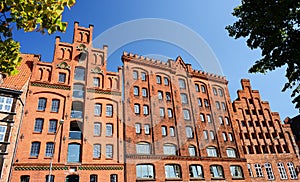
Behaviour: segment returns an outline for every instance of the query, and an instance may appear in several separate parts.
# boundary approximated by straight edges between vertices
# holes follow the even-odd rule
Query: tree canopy
[[[249,69],[249,72],[254,73],[265,73],[274,70],[279,67],[286,66],[286,75],[287,81],[282,90],[292,89],[291,97],[293,97],[293,102],[296,108],[300,108],[300,84],[299,86],[300,75],[300,1],[296,0],[242,0],[241,5],[235,8],[232,14],[239,19],[234,24],[226,27],[229,33],[228,35],[237,39],[242,37],[246,37],[247,46],[252,49],[261,49],[261,59],[257,60],[253,66]]]
[[[13,30],[14,28],[25,31],[25,32],[36,31],[44,34],[45,33],[51,34],[57,31],[62,31],[62,32],[66,30],[67,23],[62,21],[62,14],[66,6],[69,8],[75,4],[75,0],[0,0],[0,72],[5,73],[9,75],[17,73],[16,67],[18,66],[21,60],[20,51],[20,43],[15,41],[13,38]]]

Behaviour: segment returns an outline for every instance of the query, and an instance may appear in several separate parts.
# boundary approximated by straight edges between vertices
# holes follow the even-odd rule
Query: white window
[[[198,106],[201,107],[202,107],[202,99],[200,98],[196,99],[198,100]]]
[[[174,127],[170,127],[170,134],[169,132],[170,136],[174,137],[175,135],[175,128]]]
[[[165,117],[165,112],[164,108],[160,108],[159,111],[160,109],[160,117]]]
[[[106,158],[113,158],[113,145],[109,144],[107,144],[106,147]]]
[[[169,79],[166,77],[164,77],[164,83],[167,87],[169,84]]]
[[[267,174],[267,179],[270,180],[274,180],[275,179],[274,176],[271,165],[270,163],[265,163],[264,166],[266,170]]]
[[[100,116],[101,114],[102,109],[102,105],[100,104],[95,104],[94,107],[94,115],[96,116]]]
[[[134,96],[138,96],[139,94],[139,87],[135,86],[134,87]]]
[[[6,132],[6,130],[7,126],[0,125],[0,142],[3,142],[5,138]]]
[[[236,158],[236,153],[235,149],[229,148],[226,149],[227,157],[232,158]]]
[[[142,81],[146,81],[146,73],[142,72],[141,75],[141,77]]]
[[[200,120],[203,122],[205,122],[205,118],[204,114],[201,113],[200,116]]]
[[[140,114],[140,105],[138,104],[134,104],[134,110],[135,114]]]
[[[200,89],[198,84],[195,84],[195,88],[196,92],[200,92]]]
[[[113,106],[111,104],[107,104],[106,107],[106,116],[111,117],[113,116]]]
[[[286,171],[284,167],[284,164],[280,162],[281,163],[277,163],[277,165],[281,180],[282,179],[288,179]]]
[[[138,72],[137,71],[133,71],[133,79],[136,80],[138,79]]]
[[[136,134],[140,134],[141,132],[141,124],[140,123],[136,123],[135,126]]]
[[[172,115],[172,109],[168,108],[167,110],[168,114],[168,117],[170,118],[174,117]]]
[[[219,121],[221,125],[225,125],[224,124],[222,116],[219,116]]]
[[[247,164],[247,166],[250,178],[251,177],[253,177],[253,173],[251,168],[251,164]]]
[[[149,113],[149,107],[146,105],[144,105],[143,108],[143,113],[144,115],[148,115]]]
[[[226,141],[227,141],[227,136],[225,132],[222,132],[223,140]]]
[[[140,164],[136,166],[136,178],[139,179],[154,179],[155,175],[154,177],[154,169],[153,165],[149,164]]]
[[[216,106],[218,110],[222,109],[220,108],[220,104],[217,100],[216,102]]]
[[[297,174],[295,170],[294,166],[292,162],[288,162],[287,164],[289,172],[291,179],[297,179]]]
[[[93,147],[93,158],[100,158],[101,156],[101,145],[99,144],[94,144]]]
[[[99,87],[100,85],[100,79],[96,77],[94,77],[93,80],[93,86],[95,87]]]
[[[221,103],[223,111],[226,111],[226,106],[224,102]]]
[[[189,168],[189,173],[191,178],[204,178],[203,169],[201,165],[190,165]]]
[[[142,95],[143,97],[147,97],[147,89],[146,88],[142,88]]]
[[[263,174],[262,169],[260,164],[254,164],[255,171],[256,173],[256,177],[263,177]]]
[[[163,126],[161,127],[162,131],[162,136],[167,136],[167,127],[165,126]]]
[[[225,117],[225,121],[226,125],[230,125],[230,123],[228,117]]]
[[[244,178],[242,170],[243,169],[239,166],[234,165],[230,166],[230,171],[233,179],[234,177],[235,179],[238,178]]]
[[[185,89],[186,87],[185,81],[182,79],[177,80],[179,81],[179,86],[181,89]]]
[[[223,170],[222,166],[216,165],[211,165],[210,168],[211,177],[214,178],[224,178]]]
[[[184,119],[185,120],[190,120],[190,114],[189,110],[185,109],[183,109]]]
[[[175,164],[167,164],[169,165],[165,165],[165,176],[167,179],[172,178],[170,179],[177,178],[181,178],[181,170],[179,165]]]
[[[145,134],[148,135],[150,134],[150,125],[149,124],[145,124],[144,127]]]
[[[209,103],[207,99],[204,99],[204,103],[205,107],[209,107]]]
[[[164,144],[163,149],[164,155],[176,155],[176,145],[172,144]]]
[[[223,95],[223,93],[222,89],[218,89],[219,94],[222,98]]]
[[[215,139],[215,135],[213,131],[210,131],[210,136],[211,140],[214,140]]]
[[[161,76],[156,76],[156,80],[157,84],[161,84]]]
[[[192,156],[196,156],[196,150],[195,146],[192,146],[192,145],[188,147],[189,155]]]
[[[163,99],[163,92],[162,91],[158,91],[158,99],[161,100]]]
[[[213,94],[216,95],[217,95],[217,89],[213,87]]]
[[[188,104],[188,102],[187,95],[183,93],[180,94],[181,98],[182,104]]]
[[[186,128],[186,137],[189,138],[193,138],[193,131],[192,127],[188,126]]]
[[[207,140],[208,138],[208,132],[209,131],[205,130],[203,132],[204,139]]]
[[[106,136],[112,136],[113,132],[113,125],[111,124],[106,124]]]
[[[94,123],[94,136],[100,136],[101,134],[101,123]]]
[[[228,133],[228,135],[229,141],[233,141],[233,137],[232,133]]]
[[[206,89],[204,85],[201,85],[201,90],[204,94],[206,91]]]
[[[207,116],[207,122],[211,123],[209,122],[211,122],[211,117],[208,113]]]
[[[151,148],[149,143],[143,142],[139,142],[141,143],[136,144],[136,153],[139,154],[151,154]]]
[[[206,149],[208,157],[217,157],[218,155],[217,156],[217,151],[216,147],[207,147]]]

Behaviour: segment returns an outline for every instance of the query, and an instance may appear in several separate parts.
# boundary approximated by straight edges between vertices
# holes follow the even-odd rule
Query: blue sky
[[[240,83],[240,78],[248,78],[251,80],[252,88],[260,91],[262,100],[269,101],[272,111],[279,112],[282,120],[287,116],[292,117],[297,115],[298,111],[291,102],[290,93],[282,93],[281,90],[286,80],[285,76],[285,70],[281,69],[265,74],[249,74],[248,70],[255,61],[260,58],[260,51],[256,50],[251,50],[247,47],[244,39],[236,40],[228,36],[225,26],[233,23],[236,19],[231,14],[232,10],[241,2],[237,0],[222,1],[216,0],[205,1],[193,0],[186,1],[172,0],[166,0],[162,1],[156,0],[149,1],[133,0],[121,1],[114,0],[106,1],[92,0],[84,1],[77,0],[76,5],[64,13],[63,19],[69,23],[68,30],[64,33],[57,33],[53,35],[41,35],[35,32],[29,33],[24,33],[20,30],[14,34],[14,38],[22,43],[22,53],[29,53],[42,54],[42,61],[52,61],[55,38],[58,35],[62,37],[62,41],[71,43],[73,34],[73,22],[78,21],[82,27],[94,24],[94,39],[105,31],[119,24],[137,19],[152,18],[167,20],[172,21],[186,27],[200,36],[212,50],[218,59],[224,74],[229,82],[228,85],[232,101],[237,98],[236,91],[241,88]],[[188,63],[192,63],[193,67],[199,68],[198,60],[189,53],[190,50],[171,44],[165,41],[146,39],[132,42],[110,53],[109,62],[109,69],[115,71],[117,66],[121,65],[120,59],[122,51],[132,52],[141,55],[157,55],[174,59],[179,55]],[[102,44],[108,44],[110,52],[110,45],[106,42],[100,43],[98,41],[96,47],[102,47]],[[118,37],[127,36],[125,33],[121,33],[111,39],[118,39]],[[184,41],[187,35],[177,35]],[[190,44],[197,47],[196,41]],[[137,30],[132,29],[133,32]],[[147,29],[146,26],[143,30]]]

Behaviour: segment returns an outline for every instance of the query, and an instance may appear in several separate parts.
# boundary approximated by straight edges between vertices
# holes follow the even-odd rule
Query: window
[[[113,158],[113,145],[109,144],[107,144],[106,147],[106,158]]]
[[[201,90],[204,94],[206,91],[206,87],[203,85],[201,85]]]
[[[226,111],[226,106],[224,102],[221,103],[222,107],[222,110],[225,111]]]
[[[203,122],[205,122],[205,118],[204,114],[201,113],[200,116],[200,120]]]
[[[47,144],[46,142],[46,147],[45,156],[48,157],[52,157],[53,156],[54,148],[54,143],[52,142],[48,142]]]
[[[171,101],[171,93],[170,92],[166,92],[166,101]]]
[[[146,88],[142,88],[142,95],[143,97],[147,97],[147,89]]]
[[[40,149],[40,142],[33,142],[31,143],[31,147],[30,156],[33,157],[38,157]]]
[[[190,114],[189,110],[185,109],[183,109],[184,119],[185,120],[190,120]]]
[[[195,88],[196,92],[200,92],[200,89],[198,84],[195,84]]]
[[[95,87],[99,87],[100,85],[100,79],[96,77],[94,77],[93,80],[93,86]]]
[[[216,106],[218,110],[222,109],[220,108],[220,104],[217,100],[216,102]]]
[[[296,171],[292,162],[288,162],[287,164],[289,172],[291,179],[297,179],[297,175]]]
[[[193,131],[192,127],[188,126],[186,128],[186,137],[190,139],[193,138]]]
[[[154,169],[153,165],[149,164],[138,164],[140,165],[136,165],[136,178],[139,179],[153,179],[155,178],[154,173]]]
[[[70,162],[80,162],[81,150],[81,145],[77,143],[70,143],[72,144],[68,144],[68,156],[67,161]]]
[[[218,89],[219,95],[220,96],[222,97],[223,96],[223,92],[222,89]]]
[[[140,123],[136,123],[135,126],[135,128],[136,134],[140,134],[141,132],[141,124]]]
[[[169,84],[169,79],[166,77],[164,77],[164,83],[167,87]]]
[[[74,84],[73,87],[73,97],[76,98],[83,98],[84,96],[84,86],[81,84]]]
[[[247,166],[250,178],[251,177],[253,177],[252,168],[251,170],[251,165],[249,164],[247,164]]]
[[[156,82],[157,84],[161,84],[161,76],[156,76]]]
[[[204,103],[205,107],[209,107],[209,103],[207,99],[204,99]]]
[[[215,138],[214,132],[212,131],[210,131],[210,136],[211,140],[214,140]]]
[[[208,113],[207,115],[207,122],[210,123],[211,121],[211,117]]]
[[[266,163],[264,164],[267,174],[267,179],[270,180],[274,180],[275,179],[274,176],[271,165],[270,163]]]
[[[41,111],[45,111],[46,105],[46,98],[39,98],[38,103],[38,109],[36,110]]]
[[[159,108],[160,113],[160,117],[165,117],[165,113],[164,108]]]
[[[113,132],[113,125],[111,124],[106,124],[106,136],[112,136]]]
[[[200,98],[197,99],[198,103],[198,106],[201,107],[202,107],[202,99]]]
[[[162,131],[162,136],[167,136],[167,127],[165,126],[163,126],[161,127]]]
[[[224,124],[222,116],[219,116],[219,121],[221,125],[225,125]]]
[[[46,176],[46,182],[54,182],[54,175],[49,175],[51,176],[47,175]]]
[[[227,136],[225,132],[222,132],[223,139],[226,143],[227,139]]]
[[[101,145],[99,144],[94,144],[93,147],[93,158],[100,158],[101,156]]]
[[[143,108],[143,113],[144,115],[148,115],[149,114],[149,110],[147,105],[144,105]]]
[[[20,181],[23,182],[30,182],[30,176],[28,175],[23,175],[20,177]]]
[[[232,133],[228,133],[228,135],[229,141],[233,141],[233,137]]]
[[[134,87],[134,96],[138,96],[139,94],[139,87],[135,86]]]
[[[101,134],[101,123],[94,123],[94,136],[100,136]]]
[[[113,106],[109,104],[107,105],[106,106],[106,116],[108,117],[112,117],[113,115]]]
[[[39,118],[35,120],[34,132],[38,132],[41,133],[43,128],[43,124],[44,120]]]
[[[174,127],[170,127],[170,131],[169,135],[172,137],[176,136],[175,135],[175,128]]]
[[[149,124],[145,124],[144,127],[145,134],[148,135],[150,134],[150,125]]]
[[[102,104],[95,104],[94,107],[94,115],[96,116],[100,116],[102,113]]]
[[[192,146],[192,145],[188,147],[189,155],[192,156],[196,156],[196,150],[195,146]]]
[[[110,177],[110,182],[117,182],[118,180],[118,175],[116,174],[111,174]]]
[[[146,74],[147,73],[143,72],[141,74],[141,79],[142,81],[146,81]]]
[[[133,71],[133,79],[136,80],[138,79],[138,72],[137,71]]]
[[[151,154],[151,148],[149,143],[143,142],[139,142],[141,143],[137,143],[136,146],[136,153],[139,154]]]
[[[168,118],[172,118],[173,117],[172,113],[172,109],[168,108],[167,110],[168,114]]]
[[[13,98],[0,96],[0,111],[6,112],[10,112],[11,111],[12,101],[13,103]]]
[[[263,177],[263,174],[262,169],[260,164],[254,164],[255,171],[256,173],[256,177]]]
[[[224,178],[223,170],[222,166],[216,165],[211,165],[210,168],[211,177],[214,178]]]
[[[228,117],[225,117],[225,121],[226,125],[230,125],[230,123]]]
[[[5,138],[7,126],[4,126],[0,125],[0,142],[3,142]]]
[[[280,162],[281,163],[277,163],[277,165],[281,180],[282,179],[288,179],[286,171],[284,167],[284,164]]]
[[[203,132],[204,139],[207,140],[208,138],[208,132],[209,131],[205,130]]]
[[[164,155],[177,155],[176,149],[176,145],[172,144],[164,144],[163,149]]]
[[[135,114],[140,114],[140,105],[138,104],[134,104],[134,110]]]
[[[163,99],[163,92],[162,91],[158,91],[158,99],[161,100]]]
[[[233,165],[231,166],[230,167],[230,171],[233,179],[234,178],[244,178],[242,168],[240,166]]]
[[[186,87],[185,81],[182,79],[180,79],[178,80],[180,89],[185,89]]]
[[[182,104],[188,104],[188,102],[187,95],[183,93],[180,94],[181,98]]]
[[[213,93],[216,97],[217,95],[217,89],[215,88],[213,88]]]
[[[189,168],[189,173],[191,178],[204,178],[203,169],[201,165],[190,165]]]
[[[236,153],[235,149],[229,148],[226,149],[227,157],[232,158],[236,158]]]
[[[60,103],[60,100],[56,99],[53,99],[52,101],[51,112],[58,112]]]
[[[206,149],[208,157],[217,157],[218,155],[217,156],[217,151],[216,147],[207,147]]]
[[[84,81],[85,79],[85,69],[80,67],[75,67],[75,74],[74,78],[75,80],[79,80]]]
[[[57,120],[49,120],[49,127],[48,132],[51,133],[56,133],[57,124]]]
[[[97,182],[98,181],[97,178],[98,176],[96,174],[92,174],[91,176],[90,174],[90,182]]]
[[[167,176],[165,176],[167,179],[172,178],[181,178],[181,170],[179,165],[175,164],[168,164],[166,165],[165,166],[165,175]]]

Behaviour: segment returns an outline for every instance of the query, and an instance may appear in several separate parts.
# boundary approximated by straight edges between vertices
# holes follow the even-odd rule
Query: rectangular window
[[[159,109],[160,113],[160,117],[165,117],[165,113],[164,108],[161,108]]]
[[[232,133],[228,133],[228,135],[229,141],[233,141],[233,138]]]
[[[106,105],[106,116],[108,117],[112,117],[113,115],[113,106],[109,104],[110,105]]]
[[[7,112],[11,112],[11,107],[13,102],[13,98],[0,96],[0,111]]]
[[[170,127],[170,131],[169,135],[172,137],[176,136],[175,135],[175,128],[174,127]]]
[[[166,92],[166,101],[171,101],[171,93],[170,92]]]
[[[49,141],[46,145],[46,149],[45,154],[46,157],[52,157],[53,156],[54,148],[54,143],[50,142]]]
[[[214,140],[215,138],[214,132],[212,131],[210,131],[210,136],[211,140]]]
[[[109,144],[107,144],[106,147],[106,158],[113,158],[113,145]]]
[[[190,114],[189,110],[185,109],[183,109],[184,120],[190,120]]]
[[[75,80],[79,80],[84,81],[85,79],[85,69],[81,67],[76,67],[75,70],[74,78]]]
[[[36,119],[35,121],[34,132],[42,132],[43,126],[43,124],[44,120],[42,119]]]
[[[185,89],[186,87],[185,81],[182,79],[177,80],[179,81],[179,85],[180,89]]]
[[[188,99],[186,94],[182,93],[181,95],[180,93],[182,104],[188,104]]]
[[[169,79],[166,77],[164,77],[164,85],[168,86],[169,84]]]
[[[162,91],[158,91],[158,99],[161,100],[163,99],[163,92]]]
[[[95,87],[99,87],[100,85],[100,79],[96,77],[94,77],[93,80],[93,86]]]
[[[175,164],[171,164],[169,165],[165,165],[165,176],[168,180],[168,178],[172,179],[177,178],[181,178],[181,170],[179,165]]]
[[[147,97],[147,89],[146,88],[142,88],[142,95],[143,97]]]
[[[46,99],[44,98],[39,98],[38,103],[38,109],[36,110],[41,111],[45,111],[46,105]]]
[[[141,75],[141,77],[142,81],[146,81],[146,73],[142,72]]]
[[[284,164],[282,163],[277,163],[278,170],[280,174],[280,178],[283,179],[288,179],[286,171],[284,167]]]
[[[211,122],[211,117],[208,113],[207,116],[207,122],[211,123],[209,122]]]
[[[90,175],[90,182],[98,182],[98,178],[97,180],[98,176],[94,174],[92,175]]]
[[[207,149],[206,147],[207,155],[210,157],[217,157],[217,149],[214,147],[208,147]]]
[[[223,111],[226,111],[226,106],[224,102],[221,103]]]
[[[20,178],[20,182],[30,182],[30,176],[28,175],[22,175]]]
[[[97,116],[101,116],[102,110],[102,104],[95,104],[94,107],[94,115]]]
[[[253,177],[253,173],[251,168],[251,164],[247,164],[248,172],[250,177]]]
[[[57,124],[57,120],[49,120],[49,127],[48,132],[51,133],[56,133]]]
[[[150,134],[150,125],[149,124],[145,124],[144,127],[145,134],[148,135]]]
[[[134,110],[135,114],[140,114],[140,105],[138,104],[134,104]]]
[[[46,176],[46,182],[54,182],[54,175],[49,175],[51,176],[47,175]]]
[[[0,142],[3,142],[5,138],[7,126],[2,126],[1,124],[0,129]]]
[[[161,84],[161,76],[156,76],[156,82],[157,84]]]
[[[163,126],[161,127],[162,131],[162,136],[167,136],[167,127],[165,126]]]
[[[136,123],[135,126],[136,134],[140,134],[141,132],[141,124],[140,123]]]
[[[141,142],[137,144],[136,145],[136,153],[139,154],[151,154],[151,150],[150,145],[149,143]]]
[[[198,98],[198,106],[201,107],[202,107],[202,99],[200,98]]]
[[[200,116],[200,120],[203,122],[205,122],[205,118],[204,114],[201,113]]]
[[[138,96],[139,94],[139,87],[135,86],[134,87],[134,93],[133,91],[134,95],[134,96]]]
[[[40,143],[38,142],[34,142],[31,144],[31,148],[30,155],[32,157],[38,157],[40,149]]]
[[[223,171],[222,167],[221,166],[217,166],[213,165],[214,166],[210,166],[210,170],[212,178],[224,178]]]
[[[94,136],[100,136],[101,134],[101,123],[94,123]]]
[[[208,138],[208,133],[205,129],[203,132],[204,138],[206,141]]]
[[[93,147],[93,158],[100,158],[101,156],[101,145],[99,144],[94,144]]]
[[[204,99],[204,103],[205,107],[209,107],[209,103],[207,99]]]
[[[226,143],[227,139],[227,136],[225,132],[222,133],[223,139]]]
[[[143,108],[143,113],[144,115],[148,115],[149,114],[149,110],[147,105],[144,105]]]
[[[201,85],[201,89],[202,93],[205,93],[206,91],[206,89],[204,85]]]
[[[186,127],[186,137],[189,138],[193,138],[193,131],[192,127],[188,127],[190,126]]]
[[[53,99],[52,101],[51,112],[58,112],[59,111],[60,101],[61,100]]]
[[[59,75],[58,82],[63,83],[65,83],[66,79],[66,74],[64,73],[59,73]]]
[[[133,71],[133,79],[136,80],[138,79],[138,72],[137,71]]]
[[[110,177],[110,182],[117,182],[118,181],[118,177],[117,174],[111,174]]]
[[[198,84],[195,84],[195,88],[196,92],[200,92],[200,89]]]
[[[111,124],[106,124],[106,136],[112,136],[113,132],[113,125]]]
[[[168,114],[168,118],[172,118],[173,117],[172,113],[172,109],[168,108],[167,110]]]

